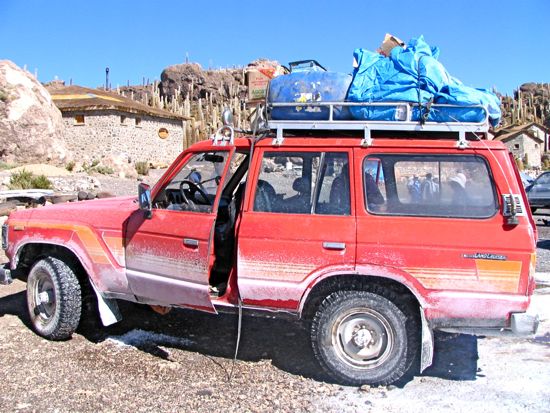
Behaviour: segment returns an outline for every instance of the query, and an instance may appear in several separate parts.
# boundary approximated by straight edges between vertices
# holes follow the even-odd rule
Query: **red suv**
[[[337,381],[349,384],[387,384],[398,380],[420,359],[421,370],[432,363],[434,329],[485,334],[509,330],[517,334],[534,334],[539,320],[526,313],[534,287],[536,229],[513,160],[502,142],[480,139],[462,124],[443,134],[440,128],[426,123],[420,132],[384,130],[372,133],[362,122],[362,133],[334,131],[329,125],[318,135],[302,125],[271,125],[273,132],[233,139],[229,125],[211,140],[198,143],[181,154],[152,189],[140,184],[139,197],[116,198],[65,204],[13,212],[2,231],[2,243],[11,262],[0,273],[0,280],[7,284],[13,276],[26,280],[29,315],[35,332],[51,340],[68,339],[80,323],[84,298],[94,295],[105,326],[118,320],[117,299],[165,307],[184,307],[215,313],[221,309],[238,308],[291,314],[308,322],[313,350],[321,366]]]

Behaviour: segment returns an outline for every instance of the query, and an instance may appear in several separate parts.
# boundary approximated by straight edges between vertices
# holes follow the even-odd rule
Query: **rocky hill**
[[[524,83],[515,91],[514,96],[502,96],[503,126],[515,124],[523,124],[532,122],[536,122],[544,125],[550,128],[550,83]]]
[[[162,70],[160,82],[154,84],[125,86],[119,88],[120,92],[141,102],[145,102],[152,105],[155,99],[154,95],[158,92],[158,100],[163,101],[168,104],[174,100],[182,101],[189,99],[192,103],[205,98],[212,104],[221,104],[235,98],[242,101],[246,100],[248,89],[246,82],[246,70],[251,67],[262,65],[278,66],[278,62],[265,59],[259,59],[249,63],[246,67],[228,69],[208,70],[204,69],[197,63],[174,64]]]
[[[189,96],[191,100],[205,99],[211,97],[212,101],[216,103],[235,97],[242,99],[246,98],[247,87],[245,85],[245,72],[244,68],[234,69],[210,70],[203,70],[199,64],[193,63],[170,66],[164,69],[161,74],[161,81],[159,86],[161,97],[165,96],[170,100],[176,97],[184,99]]]
[[[17,66],[13,62],[3,59],[0,63],[0,161],[11,163],[24,163],[49,161],[56,163],[65,162],[70,156],[64,140],[64,128],[61,113],[54,104],[50,95],[43,86],[33,75]]]

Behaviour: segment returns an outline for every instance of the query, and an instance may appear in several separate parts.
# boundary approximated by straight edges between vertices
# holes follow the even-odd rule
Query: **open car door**
[[[127,221],[125,231],[125,257],[129,286],[139,302],[158,305],[187,307],[210,312],[216,312],[209,297],[209,274],[214,261],[214,253],[212,237],[221,190],[228,167],[228,161],[234,153],[233,146],[225,146],[216,150],[186,153],[180,160],[175,162],[151,192],[152,210],[149,219],[143,210],[137,210]]]

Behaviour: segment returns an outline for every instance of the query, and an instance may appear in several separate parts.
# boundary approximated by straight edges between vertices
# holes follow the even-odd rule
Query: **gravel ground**
[[[175,310],[163,318],[144,307],[128,304],[123,307],[124,321],[110,328],[76,335],[66,342],[51,342],[40,338],[30,330],[25,312],[24,283],[17,281],[0,289],[0,380],[3,384],[0,400],[0,411],[42,411],[46,412],[99,411],[141,412],[150,411],[205,412],[217,411],[240,412],[424,412],[427,405],[436,411],[462,411],[537,412],[550,411],[549,385],[550,327],[550,295],[535,295],[534,305],[547,314],[537,337],[528,339],[480,338],[466,335],[438,334],[436,338],[436,354],[434,365],[425,372],[397,386],[352,388],[332,383],[317,370],[309,345],[307,333],[295,323],[273,318],[244,317],[241,346],[236,364],[232,362],[236,331],[236,317],[231,315],[211,315],[185,310]]]
[[[534,217],[537,224],[537,230],[539,239],[537,245],[537,267],[536,265],[537,272],[550,272],[550,225],[546,225],[545,221],[550,224],[550,210],[546,209],[540,209],[535,212]]]
[[[310,348],[307,332],[296,323],[272,318],[244,316],[241,345],[236,364],[232,362],[235,346],[237,320],[234,315],[211,315],[185,310],[175,310],[163,317],[143,307],[128,303],[122,306],[124,321],[107,329],[76,333],[70,341],[52,342],[40,338],[31,331],[25,309],[25,285],[17,280],[12,285],[0,287],[0,381],[4,385],[0,397],[0,411],[45,412],[102,411],[140,412],[151,411],[198,412],[224,411],[233,412],[425,412],[427,406],[436,411],[468,412],[476,411],[523,412],[550,412],[550,291],[541,288],[533,299],[533,310],[542,314],[543,320],[536,337],[523,339],[501,338],[477,338],[472,336],[440,333],[436,335],[435,363],[425,372],[395,386],[354,388],[334,384],[318,370]],[[550,228],[541,220],[550,218],[543,209],[536,217],[539,233],[537,271],[550,273]],[[120,195],[137,193],[137,182],[100,177],[102,189]],[[154,171],[147,180],[152,184],[163,171]]]
[[[139,182],[144,182],[151,185],[155,184],[166,170],[167,169],[151,169],[148,175],[140,177],[140,180],[128,179],[122,179],[106,175],[96,174],[93,176],[98,179],[101,185],[100,190],[101,191],[110,193],[116,196],[135,195],[137,196],[137,189]]]

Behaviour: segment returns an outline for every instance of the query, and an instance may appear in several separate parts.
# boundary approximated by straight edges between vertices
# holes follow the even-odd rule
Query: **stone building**
[[[515,157],[523,160],[527,159],[527,167],[534,169],[541,169],[541,157],[548,149],[548,129],[541,125],[536,123],[529,123],[531,124],[517,126],[517,125],[504,128],[497,132],[495,139],[504,143],[509,149]]]
[[[69,150],[73,153],[76,160],[86,161],[99,160],[109,156],[127,156],[130,162],[144,161],[156,164],[170,164],[186,146],[186,118],[164,110],[153,108],[112,92],[75,86],[51,85],[48,89],[56,106],[60,109],[65,127],[65,138]]]

